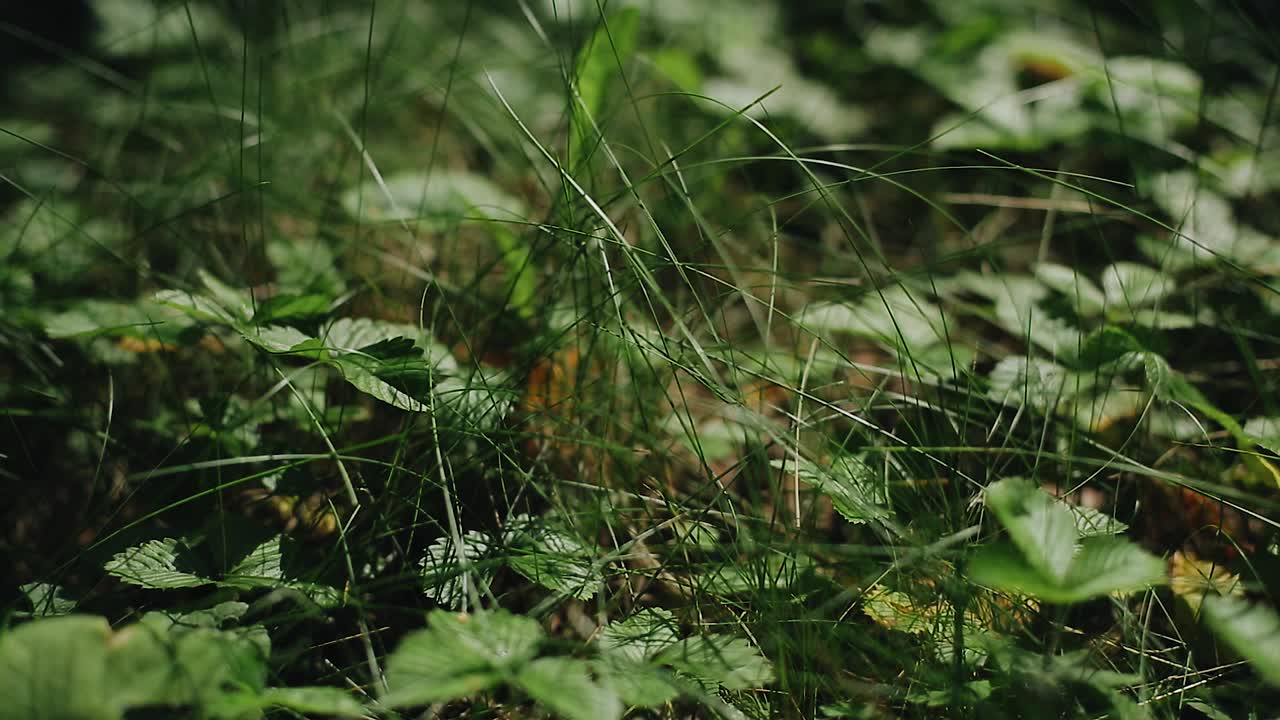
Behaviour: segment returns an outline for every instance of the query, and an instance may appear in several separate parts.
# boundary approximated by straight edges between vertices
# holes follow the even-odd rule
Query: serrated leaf
[[[275,353],[290,353],[307,354],[317,358],[323,352],[323,348],[318,339],[308,336],[295,328],[284,326],[266,326],[259,328],[246,328],[242,334],[246,341],[268,352]]]
[[[604,652],[617,655],[635,661],[650,659],[658,653],[676,642],[679,638],[677,620],[670,611],[659,608],[649,608],[637,611],[624,620],[606,625],[601,631],[597,641]]]
[[[899,285],[876,292],[869,293],[854,304],[821,302],[811,304],[805,308],[801,316],[801,323],[810,330],[833,332],[872,338],[895,348],[905,343],[907,350],[920,350],[944,340],[941,309],[935,304],[917,295],[912,295]]]
[[[1127,593],[1147,590],[1154,586],[1167,584],[1167,577],[1165,561],[1148,553],[1135,544],[1123,538],[1111,536],[1096,536],[1082,540],[1080,549],[1065,580],[1068,587],[1072,589],[1080,600],[1116,593]]]
[[[168,589],[203,586],[214,582],[200,574],[179,570],[179,555],[188,550],[179,538],[166,538],[150,541],[116,554],[104,566],[107,572],[130,584],[149,589]]]
[[[4,699],[0,706],[0,720],[27,720],[31,718],[56,718],[68,720],[114,720],[121,717],[124,707],[111,696],[106,668],[110,628],[102,617],[69,615],[28,623],[0,634],[0,694]]]
[[[513,670],[533,659],[543,638],[542,630],[536,621],[500,610],[468,615],[457,615],[437,610],[428,615],[428,628],[409,634],[387,660],[387,682],[390,690],[382,702],[391,707],[405,707],[467,696],[500,683],[504,672]]]
[[[1211,629],[1234,650],[1249,661],[1261,677],[1272,686],[1280,687],[1280,615],[1273,609],[1263,605],[1227,596],[1206,597],[1202,606],[1203,616]]]
[[[1008,532],[1011,539],[1030,565],[1049,579],[1060,582],[1065,578],[1071,565],[1077,537],[1073,516],[1064,504],[1042,491],[1035,483],[1023,478],[1007,478],[988,485],[985,494],[985,502]]]
[[[727,689],[737,690],[763,687],[773,680],[773,667],[747,639],[724,635],[701,635],[682,639],[658,653],[656,660],[699,679],[717,684]]]
[[[358,698],[348,691],[330,687],[282,687],[278,688],[268,688],[259,696],[264,706],[290,709],[297,712],[329,716],[359,718],[373,714]]]
[[[1157,303],[1172,294],[1176,289],[1176,281],[1162,272],[1141,264],[1126,262],[1117,262],[1104,269],[1101,280],[1102,289],[1108,307],[1131,310]]]
[[[874,522],[883,526],[891,522],[893,517],[884,486],[876,472],[860,459],[848,454],[839,454],[825,467],[804,458],[790,462],[798,462],[795,472],[800,480],[815,487],[830,498],[833,506],[848,522],[855,524]],[[776,468],[787,468],[792,463],[779,460],[770,462]]]
[[[510,524],[507,532],[508,550],[507,562],[510,567],[528,579],[546,588],[583,600],[592,597],[603,584],[603,575],[589,548],[570,535],[548,526],[539,519],[527,519]]]
[[[247,556],[228,572],[219,584],[225,586],[245,589],[260,588],[288,588],[298,591],[321,607],[335,607],[343,602],[343,593],[334,587],[309,581],[287,570],[285,566],[286,544],[294,542],[278,534],[268,539],[249,552]]]
[[[617,694],[621,700],[629,706],[652,707],[663,705],[679,696],[680,690],[673,681],[670,671],[647,662],[632,660],[622,657],[609,655],[593,661],[592,666],[601,683]]]
[[[1094,508],[1081,505],[1068,506],[1074,518],[1078,535],[1082,538],[1103,535],[1118,535],[1123,533],[1128,529],[1128,525],[1101,511]]]
[[[329,325],[320,335],[326,346],[339,353],[363,354],[363,349],[379,347],[379,343],[408,339],[417,348],[417,354],[411,357],[422,359],[441,374],[447,374],[457,370],[457,364],[448,349],[434,339],[427,330],[412,324],[394,323],[366,318],[341,318]],[[407,349],[405,354],[395,357],[410,357]],[[406,349],[402,343],[396,349]]]
[[[1093,373],[1076,373],[1065,367],[1044,359],[1019,356],[1007,356],[999,361],[987,377],[990,385],[988,397],[1001,404],[1018,405],[1026,404],[1043,412],[1052,412],[1066,401],[1092,388],[1096,378]]]
[[[269,325],[311,319],[325,315],[328,311],[331,302],[329,298],[314,294],[280,294],[269,298],[259,303],[251,321],[258,325]]]
[[[1064,578],[1058,579],[1049,576],[1031,564],[1026,556],[1012,544],[1000,543],[984,546],[970,559],[967,576],[975,583],[1007,591],[1029,595],[1047,602],[1062,604],[1076,603],[1111,594],[1140,591],[1165,582],[1165,568],[1163,562],[1124,539],[1100,536],[1086,539],[1082,544],[1078,559]]]
[[[1103,312],[1107,304],[1107,297],[1094,283],[1073,269],[1052,263],[1043,262],[1036,265],[1035,277],[1047,286],[1072,300],[1078,313],[1085,316],[1093,316]]]
[[[472,594],[471,583],[478,583],[477,593],[483,595],[492,581],[493,571],[492,567],[477,566],[492,549],[488,538],[483,532],[469,531],[462,535],[462,555],[468,565],[465,569],[459,565],[459,553],[452,537],[447,535],[438,539],[428,547],[423,560],[422,577],[424,592],[442,606],[451,609],[460,609]]]
[[[160,290],[151,298],[155,302],[175,308],[202,322],[214,324],[236,325],[238,320],[232,314],[207,297],[180,290]]]
[[[206,706],[214,702],[231,687],[252,691],[261,690],[266,680],[265,660],[270,655],[270,639],[262,627],[228,631],[185,625],[166,614],[153,612],[121,630],[111,639],[108,669],[113,695],[126,707],[158,705],[177,706]]]
[[[385,177],[384,182],[372,180],[343,194],[340,202],[350,215],[370,221],[411,221],[426,230],[439,231],[467,217],[475,216],[503,220],[522,220],[525,216],[524,204],[478,174],[458,171],[437,171],[429,175],[417,172],[406,172]]]
[[[47,583],[36,582],[22,585],[19,590],[26,596],[32,607],[32,615],[36,617],[43,617],[65,615],[73,611],[78,603],[75,599],[68,597],[61,586]]]
[[[616,692],[612,688],[598,684],[592,679],[588,671],[590,666],[582,660],[559,657],[548,657],[536,660],[520,668],[515,677],[515,684],[540,704],[552,709],[558,715],[571,720],[608,720],[622,717],[623,706]]]

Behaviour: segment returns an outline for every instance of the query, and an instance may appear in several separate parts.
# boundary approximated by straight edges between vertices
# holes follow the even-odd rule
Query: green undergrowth
[[[1280,395],[1280,225],[1276,221],[1276,47],[1268,13],[1226,3],[1160,2],[1138,9],[1069,2],[861,3],[705,2],[339,3],[100,0],[88,47],[44,46],[44,61],[9,69],[0,107],[0,484],[6,496],[0,551],[0,718],[325,717],[1263,718],[1280,698]],[[6,42],[35,42],[15,26],[0,24]]]

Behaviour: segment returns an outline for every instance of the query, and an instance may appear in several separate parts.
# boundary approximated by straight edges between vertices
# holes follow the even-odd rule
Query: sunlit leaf
[[[104,566],[107,572],[130,584],[149,589],[170,589],[206,585],[214,582],[201,574],[179,569],[179,556],[190,551],[177,537],[149,541],[116,554]],[[190,568],[190,563],[184,564]]]

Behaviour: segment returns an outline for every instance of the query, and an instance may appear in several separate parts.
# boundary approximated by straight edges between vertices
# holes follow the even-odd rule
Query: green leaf
[[[1065,580],[1066,586],[1073,591],[1078,599],[1068,602],[1073,602],[1114,593],[1126,593],[1143,591],[1167,583],[1167,571],[1165,561],[1148,553],[1135,544],[1121,537],[1107,536],[1085,538]]]
[[[390,691],[382,702],[391,707],[405,707],[464,697],[499,684],[505,672],[513,671],[533,659],[543,638],[542,630],[536,621],[500,610],[468,615],[459,615],[437,610],[428,615],[429,627],[406,636],[387,660],[387,681]]]
[[[893,286],[878,292],[868,293],[855,304],[820,302],[811,304],[805,308],[801,316],[801,323],[811,330],[843,333],[875,339],[891,347],[905,346],[907,351],[918,351],[944,340],[941,309],[935,304],[898,286]]]
[[[991,371],[988,377],[989,386],[988,397],[997,402],[1016,406],[1025,404],[1042,412],[1054,412],[1076,397],[1091,389],[1096,381],[1096,373],[1080,373],[1048,360],[1015,355],[1002,358]]]
[[[593,553],[583,544],[571,536],[549,526],[540,519],[524,518],[511,523],[507,531],[508,545],[507,564],[526,578],[547,588],[584,601],[596,594],[603,584],[603,573],[594,561]]]
[[[266,325],[292,322],[311,319],[325,315],[328,311],[331,303],[330,299],[320,295],[312,294],[297,295],[293,294],[281,294],[269,298],[259,303],[252,319],[253,324]]]
[[[462,555],[468,563],[464,569],[459,563],[459,553],[451,536],[446,535],[438,539],[428,547],[423,561],[422,578],[424,592],[442,606],[451,609],[459,609],[471,598],[472,584],[477,584],[476,592],[483,597],[492,581],[494,573],[493,563],[480,564],[492,550],[488,537],[483,533],[476,531],[468,531],[462,535]]]
[[[225,586],[245,589],[262,588],[289,588],[299,592],[323,608],[334,607],[343,603],[343,593],[332,586],[312,582],[287,566],[286,556],[295,542],[282,535],[275,535],[251,550],[246,557],[230,570],[219,584]]]
[[[1082,538],[1103,535],[1118,535],[1123,533],[1128,529],[1128,525],[1097,509],[1081,505],[1074,505],[1069,507],[1075,519],[1077,533]]]
[[[291,687],[287,688],[267,688],[260,696],[263,706],[285,708],[301,713],[340,717],[360,718],[370,715],[371,711],[355,696],[350,692],[339,688],[327,687]]]
[[[1107,267],[1103,272],[1101,280],[1103,293],[1108,307],[1130,310],[1155,304],[1172,294],[1176,289],[1176,281],[1171,277],[1155,269],[1135,263],[1125,262],[1117,262]]]
[[[1032,481],[1022,478],[1007,478],[988,485],[985,494],[985,502],[1008,532],[1014,544],[1033,568],[1054,581],[1062,581],[1071,565],[1077,537],[1073,516],[1064,504],[1042,491]]]
[[[76,607],[79,602],[67,596],[64,589],[60,586],[52,584],[36,582],[22,585],[20,589],[32,606],[32,615],[38,617],[45,617],[70,614]]]
[[[888,526],[892,521],[893,515],[888,506],[888,500],[884,485],[874,470],[860,459],[848,454],[839,454],[833,458],[829,466],[825,467],[804,458],[794,461],[773,460],[770,464],[776,468],[786,468],[793,462],[799,463],[795,471],[800,480],[815,487],[830,498],[835,509],[849,522],[855,524],[875,523],[881,526]]]
[[[1066,296],[1074,301],[1076,311],[1083,316],[1092,316],[1100,314],[1106,309],[1107,299],[1103,292],[1094,283],[1071,268],[1051,263],[1041,262],[1035,268],[1035,277],[1055,291]]]
[[[623,70],[622,65],[628,62],[635,49],[640,14],[636,8],[626,8],[613,15],[603,19],[578,55],[576,63],[576,81],[577,101],[573,106],[569,159],[576,165],[582,163],[596,144],[597,133],[596,126],[604,121],[602,115],[610,87]]]
[[[651,659],[664,649],[674,644],[679,638],[677,620],[670,611],[660,608],[640,609],[624,620],[608,624],[601,631],[597,641],[604,652],[636,661]]]
[[[570,720],[608,720],[621,717],[623,708],[617,693],[610,687],[600,685],[593,681],[588,671],[590,666],[582,660],[558,657],[549,657],[536,660],[520,668],[515,677],[515,683],[531,697],[557,714]]]
[[[1111,594],[1144,590],[1166,582],[1164,562],[1121,538],[1099,536],[1084,540],[1079,555],[1066,576],[1060,579],[1049,576],[1033,565],[1023,553],[1012,544],[1000,543],[984,546],[970,559],[967,573],[971,581],[980,585],[1032,596],[1048,602],[1063,604],[1075,603]]]
[[[124,628],[111,639],[108,669],[113,696],[126,707],[159,705],[200,707],[213,703],[231,687],[254,691],[263,688],[267,672],[265,662],[270,653],[270,640],[262,627],[228,631],[186,625],[167,614],[153,612],[146,615],[139,622]]]
[[[202,322],[219,325],[237,325],[237,319],[229,312],[207,297],[181,290],[162,290],[155,293],[152,299],[154,302],[178,309],[193,318]]]
[[[759,688],[771,682],[773,678],[773,670],[771,665],[750,642],[742,638],[725,635],[704,635],[691,637],[680,640],[658,653],[656,660],[701,680],[712,682],[731,690]]]
[[[317,358],[323,356],[324,350],[319,340],[306,335],[295,328],[283,326],[267,326],[267,327],[247,329],[242,335],[248,342],[261,349],[271,353],[282,353],[298,354]]]
[[[57,718],[61,720],[113,720],[122,716],[124,707],[112,697],[107,674],[108,643],[112,632],[103,617],[70,615],[28,623],[0,634],[0,720],[27,720],[31,718]]]
[[[614,655],[607,655],[594,661],[592,665],[601,683],[616,693],[623,702],[630,706],[651,707],[663,705],[679,696],[680,692],[669,670],[654,665],[648,662],[630,659]]]
[[[1202,608],[1203,615],[1210,628],[1234,650],[1249,661],[1264,680],[1273,686],[1280,687],[1280,615],[1273,609],[1229,596],[1210,596],[1205,599]]]
[[[179,569],[180,557],[190,553],[187,547],[179,538],[166,538],[147,542],[116,554],[104,566],[108,573],[130,584],[149,589],[168,589],[203,586],[214,582],[202,574]]]
[[[424,230],[439,232],[466,218],[474,216],[497,220],[520,221],[526,217],[524,204],[480,175],[457,171],[437,171],[429,176],[418,172],[409,172],[385,177],[385,184],[372,180],[343,194],[340,202],[350,215],[369,221],[411,221]]]

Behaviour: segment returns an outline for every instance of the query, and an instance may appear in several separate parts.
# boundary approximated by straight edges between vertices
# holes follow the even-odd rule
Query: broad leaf
[[[1140,307],[1155,304],[1172,294],[1176,289],[1176,283],[1174,279],[1155,269],[1135,263],[1119,262],[1107,267],[1102,274],[1102,290],[1109,307],[1124,310],[1135,310]]]
[[[372,713],[359,699],[350,692],[339,688],[327,687],[267,688],[260,696],[263,706],[283,708],[306,714],[353,718],[367,717]]]
[[[994,513],[1008,532],[1014,544],[1026,559],[1029,565],[1050,579],[1060,581],[1064,579],[1072,562],[1077,536],[1074,518],[1065,505],[1040,489],[1032,481],[1021,478],[1006,478],[988,486],[985,495],[986,504]]]
[[[390,707],[404,707],[463,697],[499,684],[505,672],[514,670],[533,659],[544,635],[536,620],[498,610],[470,615],[457,615],[442,611],[434,611],[428,616],[429,627],[406,636],[387,660],[387,680],[390,691],[382,701]]]
[[[608,720],[621,717],[623,708],[617,693],[610,687],[597,684],[589,674],[589,665],[582,660],[558,657],[549,657],[536,660],[519,669],[514,682],[531,697],[557,714],[570,720]]]
[[[759,688],[771,682],[773,678],[772,666],[751,643],[742,638],[725,635],[700,635],[680,640],[658,653],[656,660],[701,680],[714,683],[731,690]]]
[[[601,630],[598,641],[603,651],[636,661],[649,659],[678,640],[678,624],[673,614],[666,609],[655,608],[639,610],[624,620],[608,624]]]
[[[579,53],[576,64],[576,101],[573,106],[571,135],[569,161],[578,166],[595,145],[597,136],[596,126],[604,123],[603,113],[610,86],[616,84],[615,78],[621,75],[635,48],[640,15],[636,8],[626,8],[612,16],[601,18],[600,24]]]
[[[1212,596],[1204,599],[1202,609],[1203,615],[1210,627],[1233,649],[1250,662],[1264,680],[1274,686],[1280,687],[1280,615],[1274,609],[1258,604],[1227,596]]]
[[[888,500],[884,485],[876,472],[860,459],[848,454],[840,454],[835,456],[827,468],[804,458],[795,461],[772,461],[774,468],[785,468],[784,472],[792,472],[792,463],[799,462],[794,471],[800,480],[815,487],[830,499],[834,508],[850,523],[861,524],[872,522],[882,526],[887,526],[892,523],[893,516],[888,506]]]
[[[549,589],[583,600],[593,597],[603,584],[603,575],[589,548],[568,534],[551,527],[539,519],[523,519],[512,523],[507,530],[508,551],[507,562],[510,567],[528,579]]]
[[[107,671],[108,645],[112,632],[103,617],[71,615],[28,623],[0,634],[0,720],[26,720],[30,718],[56,718],[68,720],[113,720],[121,717],[124,707],[112,697]]]
[[[1103,313],[1107,304],[1107,297],[1094,283],[1073,269],[1052,263],[1042,262],[1035,267],[1035,276],[1050,288],[1072,299],[1076,310],[1080,315],[1091,316]]]
[[[468,217],[477,217],[505,220],[520,220],[526,217],[523,204],[480,175],[466,172],[438,170],[431,175],[415,172],[387,176],[382,183],[371,179],[358,188],[347,191],[341,198],[342,205],[350,215],[370,221],[411,221],[425,229],[440,231]]]
[[[179,568],[180,556],[190,552],[178,537],[150,541],[116,554],[104,566],[107,572],[130,584],[149,589],[169,589],[200,586],[213,583],[202,573],[195,573]]]

